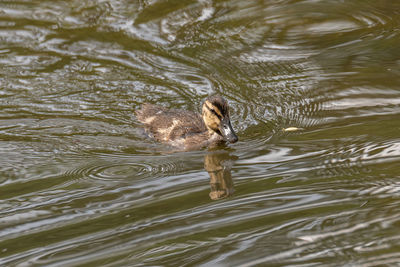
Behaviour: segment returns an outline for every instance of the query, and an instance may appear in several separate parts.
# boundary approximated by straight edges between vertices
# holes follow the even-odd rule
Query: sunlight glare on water
[[[212,0],[96,1],[1,1],[0,9],[0,266],[191,266],[358,266],[397,265],[400,261],[400,177],[398,172],[400,160],[400,49],[400,4],[395,1],[216,1]],[[204,99],[211,94],[220,94],[229,101],[232,125],[239,137],[238,143],[191,151],[180,151],[150,139],[133,113],[145,102],[199,112]]]

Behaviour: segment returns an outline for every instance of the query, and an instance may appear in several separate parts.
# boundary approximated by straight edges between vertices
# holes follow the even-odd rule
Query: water
[[[0,266],[141,266],[145,265],[182,266],[188,265],[219,266],[353,266],[399,265],[400,260],[400,177],[398,172],[400,160],[400,30],[400,3],[393,1],[280,1],[200,0],[196,1],[0,1]],[[222,94],[231,105],[231,120],[240,140],[237,144],[181,153],[147,138],[133,114],[145,102],[198,111],[207,94]],[[283,132],[286,127],[302,128],[294,132]]]

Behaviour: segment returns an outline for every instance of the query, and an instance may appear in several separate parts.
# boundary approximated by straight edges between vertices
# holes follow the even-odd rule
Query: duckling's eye
[[[221,119],[221,116],[215,111],[216,110],[212,108],[207,105],[206,104],[206,108],[212,113],[220,119]]]

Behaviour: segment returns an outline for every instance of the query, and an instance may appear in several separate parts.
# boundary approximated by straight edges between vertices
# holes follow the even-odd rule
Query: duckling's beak
[[[229,119],[229,118],[226,117],[222,119],[220,124],[219,129],[224,139],[225,140],[231,143],[234,143],[238,141],[238,138],[232,127],[231,123]]]

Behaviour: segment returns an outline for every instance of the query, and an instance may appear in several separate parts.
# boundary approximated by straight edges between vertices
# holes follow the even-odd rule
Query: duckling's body
[[[197,113],[184,110],[170,109],[150,104],[144,104],[141,109],[136,111],[137,119],[143,123],[156,140],[162,142],[187,150],[196,149],[220,142],[228,141],[234,144],[238,139],[231,126],[229,117],[229,113],[227,103],[221,96],[213,96],[206,99],[203,105],[202,115]]]

